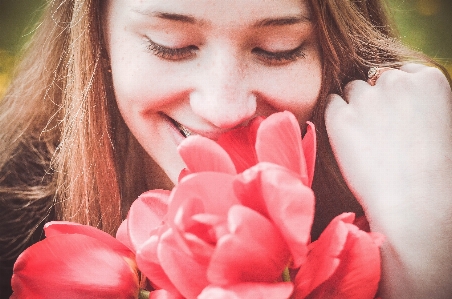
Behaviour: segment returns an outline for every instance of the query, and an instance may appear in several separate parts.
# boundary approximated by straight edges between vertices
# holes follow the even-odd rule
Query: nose
[[[240,125],[246,122],[255,115],[256,111],[257,101],[256,97],[252,90],[247,77],[246,67],[241,61],[238,56],[233,54],[233,52],[222,49],[214,53],[199,66],[196,86],[190,94],[190,103],[192,110],[202,118],[217,127],[222,128],[232,128]]]

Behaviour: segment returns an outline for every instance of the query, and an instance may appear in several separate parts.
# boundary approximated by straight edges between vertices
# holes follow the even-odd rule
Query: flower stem
[[[291,280],[289,269],[290,268],[286,267],[283,272],[282,274],[282,278],[284,282],[290,282]]]
[[[146,290],[142,289],[141,288],[139,294],[138,299],[149,299],[150,297],[150,292]]]

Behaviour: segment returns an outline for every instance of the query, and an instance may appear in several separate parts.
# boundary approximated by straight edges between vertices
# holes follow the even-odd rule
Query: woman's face
[[[112,70],[115,93],[119,109],[128,127],[147,152],[162,168],[174,183],[184,165],[177,152],[177,146],[185,138],[183,130],[214,139],[227,130],[245,125],[253,118],[259,115],[267,116],[277,111],[288,110],[295,114],[302,126],[309,118],[319,95],[321,83],[321,60],[314,28],[306,1],[294,0],[125,0],[110,0],[107,5],[105,29]]]

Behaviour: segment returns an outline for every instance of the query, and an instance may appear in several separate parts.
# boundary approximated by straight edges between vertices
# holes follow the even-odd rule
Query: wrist
[[[421,199],[414,198],[405,205],[394,205],[391,210],[381,211],[367,211],[369,223],[371,230],[383,233],[387,238],[381,249],[382,264],[381,298],[448,298],[452,291],[452,257],[449,252],[452,247],[452,225],[450,221],[450,215],[451,205],[446,197],[442,197],[443,193],[434,188],[432,189],[429,197]],[[399,198],[389,196],[384,199],[390,202],[408,202]],[[446,207],[438,203],[440,202],[447,203]],[[424,201],[424,205],[420,205],[419,201]]]

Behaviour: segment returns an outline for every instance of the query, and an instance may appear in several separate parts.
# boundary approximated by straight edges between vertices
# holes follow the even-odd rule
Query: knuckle
[[[353,80],[355,81],[351,81],[345,85],[344,90],[343,88],[343,93],[346,98],[347,98],[355,93],[354,92],[360,89],[361,89],[363,83],[367,84],[366,82],[359,80]]]
[[[450,86],[445,74],[439,69],[437,68],[431,67],[433,68],[429,68],[429,72],[431,77],[432,75],[432,79],[437,80],[437,82],[441,84],[448,85],[450,89]]]
[[[420,76],[419,80],[422,80],[423,85],[427,88],[438,91],[442,90],[445,91],[450,91],[450,85],[444,73],[439,69],[435,67],[427,67]]]
[[[345,103],[330,103],[327,107],[325,113],[325,125],[328,131],[338,128],[342,124],[351,123],[355,116],[352,109]],[[335,101],[344,101],[340,98],[336,98]]]

